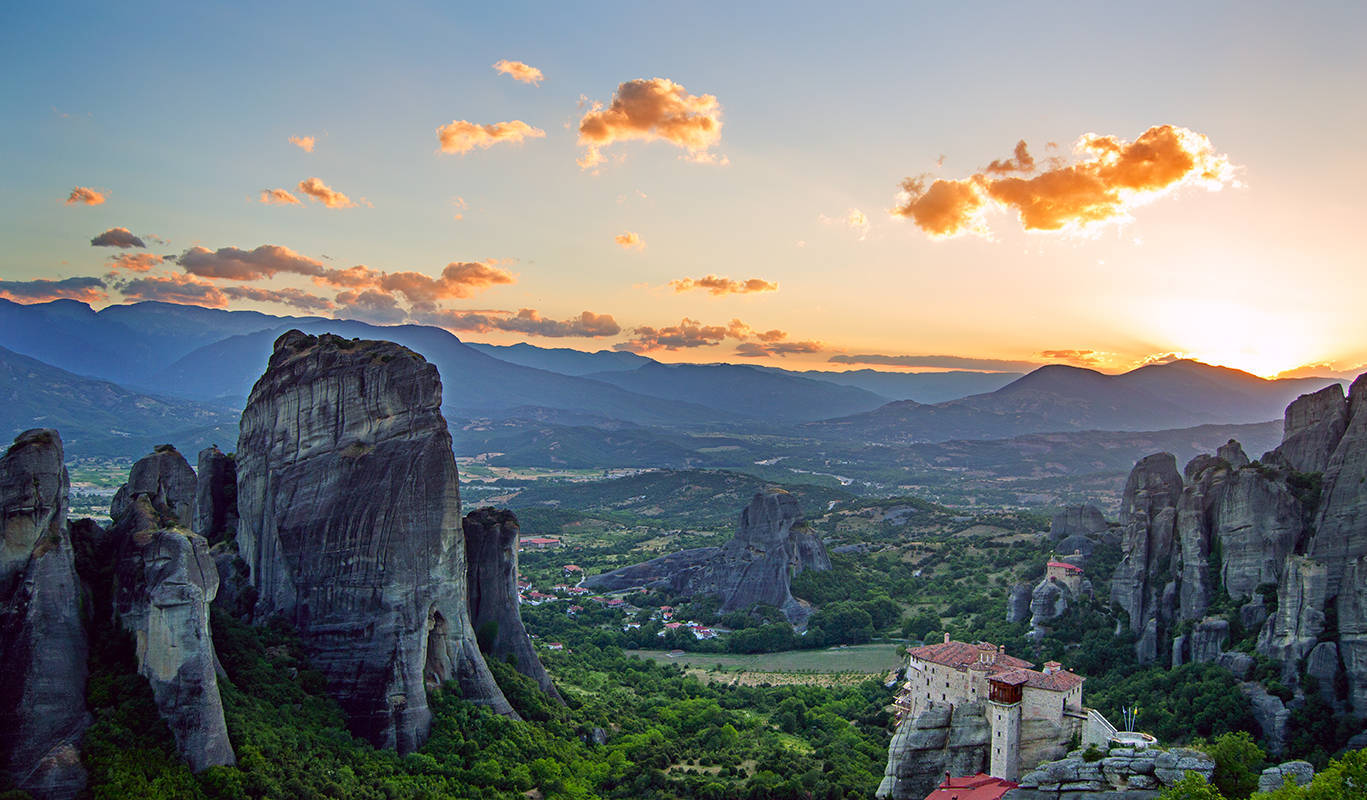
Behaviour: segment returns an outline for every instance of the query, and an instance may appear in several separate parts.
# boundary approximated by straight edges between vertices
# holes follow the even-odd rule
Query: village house
[[[557,538],[547,537],[522,537],[519,541],[519,549],[543,549],[556,548],[561,546],[561,540]]]

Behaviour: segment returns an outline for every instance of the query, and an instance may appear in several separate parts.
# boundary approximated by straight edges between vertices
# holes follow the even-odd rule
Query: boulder
[[[1263,770],[1259,778],[1258,787],[1258,792],[1270,792],[1279,789],[1289,780],[1293,785],[1302,786],[1309,784],[1313,780],[1315,772],[1312,764],[1305,761],[1289,761]]]
[[[463,520],[467,569],[467,601],[472,624],[477,632],[488,631],[488,641],[481,644],[491,653],[501,658],[512,657],[518,670],[534,680],[546,694],[559,701],[563,701],[536,654],[520,617],[517,583],[518,577],[518,546],[520,529],[516,516],[510,511],[485,507],[467,514]]]
[[[69,485],[61,439],[56,430],[34,429],[19,434],[0,460],[0,519],[3,523],[3,540],[0,544],[0,754],[0,770],[20,789],[42,800],[75,798],[85,787],[87,777],[79,757],[79,742],[91,719],[84,702],[87,675],[87,642],[81,614],[81,594],[67,519]]]
[[[516,716],[483,661],[467,609],[467,568],[456,468],[447,426],[440,410],[442,389],[437,369],[416,353],[390,342],[349,340],[329,334],[314,337],[294,330],[277,338],[266,370],[253,388],[242,416],[237,452],[239,522],[236,543],[257,592],[255,617],[281,615],[295,625],[311,660],[348,717],[352,730],[377,746],[411,753],[427,739],[431,720],[426,687],[457,679],[464,698]]]
[[[1270,755],[1280,755],[1285,749],[1290,712],[1280,698],[1269,694],[1261,685],[1255,682],[1246,682],[1239,684],[1240,690],[1250,702],[1253,715],[1267,743],[1267,750]]]

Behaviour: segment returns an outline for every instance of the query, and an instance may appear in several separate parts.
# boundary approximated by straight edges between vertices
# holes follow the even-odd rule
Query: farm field
[[[897,643],[880,643],[824,649],[752,654],[708,653],[685,653],[671,658],[665,651],[627,650],[627,654],[659,662],[706,669],[721,665],[724,671],[735,671],[777,673],[811,673],[832,674],[849,672],[864,675],[885,674],[899,666],[900,660],[896,652]]]

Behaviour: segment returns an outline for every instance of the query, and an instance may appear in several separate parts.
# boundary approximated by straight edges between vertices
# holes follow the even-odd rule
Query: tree
[[[1189,771],[1182,779],[1161,793],[1159,800],[1227,800],[1221,792],[1214,786],[1210,784],[1198,773]]]
[[[1196,745],[1215,760],[1215,767],[1212,782],[1228,800],[1241,800],[1250,796],[1257,788],[1260,773],[1266,759],[1265,754],[1258,746],[1251,735],[1244,731],[1231,731],[1218,736],[1212,742]]]

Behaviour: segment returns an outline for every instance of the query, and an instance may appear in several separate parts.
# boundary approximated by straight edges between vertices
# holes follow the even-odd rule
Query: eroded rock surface
[[[536,681],[544,692],[557,700],[562,699],[536,654],[520,617],[517,586],[519,526],[516,516],[510,511],[485,507],[471,512],[463,520],[467,565],[467,594],[470,617],[478,636],[487,636],[489,641],[483,643],[488,651],[500,657],[512,656],[519,671]]]
[[[599,589],[622,589],[637,586],[665,585],[677,595],[711,594],[722,599],[721,611],[746,610],[763,603],[779,608],[791,623],[805,622],[813,608],[791,596],[791,577],[805,569],[828,570],[831,564],[822,541],[809,531],[796,499],[784,490],[755,494],[740,516],[735,537],[720,548],[696,548],[587,578],[583,585]]]
[[[0,524],[4,525],[0,560],[0,768],[14,780],[16,786],[38,798],[74,798],[85,786],[86,774],[79,757],[79,740],[91,721],[84,702],[87,673],[87,642],[80,609],[81,594],[67,522],[68,480],[60,437],[55,430],[39,429],[22,432],[0,460]]]
[[[236,499],[237,484],[236,463],[234,458],[222,452],[215,446],[203,450],[198,454],[197,479],[195,501],[194,531],[208,540],[211,545],[224,540],[231,540],[235,535],[238,517]]]
[[[875,796],[880,800],[921,800],[938,785],[946,773],[957,776],[972,775],[987,770],[990,730],[984,702],[957,704],[933,703],[920,714],[903,722],[895,732],[889,746],[889,759]]]
[[[1135,750],[1128,748],[1111,749],[1102,759],[1089,762],[1082,757],[1081,751],[1075,751],[1064,759],[1041,764],[1034,770],[1022,776],[1018,788],[1004,795],[1010,800],[1085,800],[1090,797],[1099,798],[1123,797],[1127,800],[1151,800],[1182,779],[1188,771],[1199,773],[1208,782],[1214,774],[1215,764],[1209,756],[1192,749],[1152,750]]]
[[[1058,542],[1072,536],[1096,534],[1107,530],[1108,525],[1100,509],[1092,505],[1072,505],[1065,508],[1052,517],[1049,533],[1049,538],[1053,541]]]
[[[121,493],[125,499],[105,542],[100,545],[115,554],[114,585],[93,590],[113,592],[112,606],[119,624],[133,635],[139,673],[148,679],[158,710],[173,734],[178,750],[194,770],[235,763],[235,755],[229,739],[217,681],[217,661],[210,628],[210,608],[219,587],[219,577],[205,538],[192,532],[194,474],[182,456],[172,448],[159,447],[157,451],[136,463]]]
[[[282,614],[296,626],[316,668],[324,674],[356,733],[381,746],[410,752],[426,741],[431,721],[425,686],[457,679],[465,698],[514,716],[480,654],[467,608],[466,559],[456,468],[446,424],[440,412],[441,384],[436,368],[414,352],[389,342],[350,340],[327,334],[317,337],[292,330],[277,339],[267,370],[253,388],[242,418],[237,452],[239,521],[236,543],[257,591],[255,618]]]

